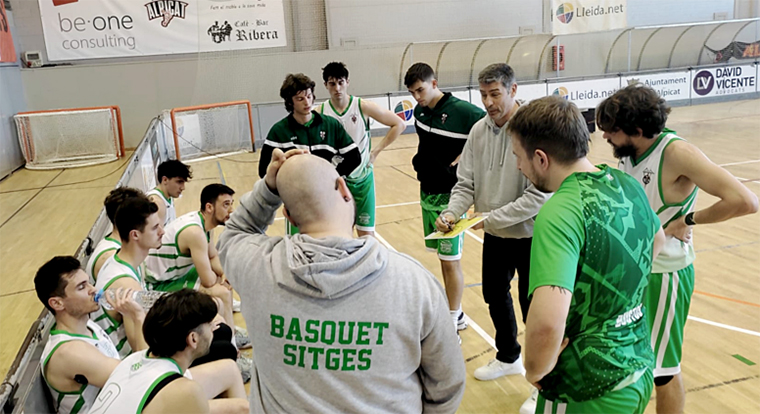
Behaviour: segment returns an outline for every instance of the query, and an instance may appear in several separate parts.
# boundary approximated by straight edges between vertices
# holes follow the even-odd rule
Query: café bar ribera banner
[[[278,47],[287,46],[283,7],[282,0],[49,0],[38,0],[40,8],[48,59],[52,61],[189,53]]]

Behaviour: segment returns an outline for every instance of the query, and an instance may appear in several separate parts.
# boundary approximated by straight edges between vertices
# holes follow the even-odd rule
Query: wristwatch
[[[685,225],[686,224],[690,226],[693,226],[697,224],[694,220],[694,218],[695,212],[689,212],[684,218]]]

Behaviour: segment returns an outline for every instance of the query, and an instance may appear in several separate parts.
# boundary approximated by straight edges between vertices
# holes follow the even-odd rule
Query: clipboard
[[[438,231],[432,233],[425,237],[425,240],[450,239],[456,237],[463,232],[481,222],[487,218],[487,216],[479,216],[477,217],[462,219],[455,223],[452,230],[446,233]]]

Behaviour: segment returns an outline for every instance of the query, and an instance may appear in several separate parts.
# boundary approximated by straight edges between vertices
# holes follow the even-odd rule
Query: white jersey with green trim
[[[135,353],[124,359],[114,370],[98,396],[89,414],[99,414],[103,413],[116,414],[140,414],[145,407],[147,398],[158,384],[171,375],[178,374],[192,380],[189,369],[183,373],[177,362],[169,358],[151,357],[147,356],[147,349]]]
[[[665,150],[672,142],[683,139],[676,135],[674,130],[665,129],[656,139],[655,143],[636,161],[629,157],[620,158],[618,168],[632,176],[643,186],[650,205],[658,216],[664,229],[672,221],[678,219],[695,209],[698,188],[695,187],[694,191],[682,201],[678,203],[666,203],[662,190],[662,170]],[[674,237],[669,237],[662,250],[653,262],[652,273],[660,273],[675,272],[689,266],[695,259],[693,241],[688,243],[681,241]]]
[[[163,224],[165,228],[168,224],[176,219],[176,211],[171,197],[167,197],[160,189],[156,187],[147,192],[146,196],[150,197],[150,196],[154,195],[158,198],[164,202],[166,214],[165,219]]]
[[[186,214],[178,218],[169,224],[165,229],[165,233],[162,239],[162,245],[159,249],[151,250],[146,262],[148,273],[147,280],[149,284],[153,283],[180,279],[195,269],[192,258],[190,254],[182,254],[179,247],[179,237],[181,232],[191,226],[198,226],[205,232],[207,240],[210,240],[210,233],[205,231],[205,221],[202,215],[199,211],[195,211]]]
[[[353,180],[362,180],[369,172],[368,165],[370,160],[371,144],[369,121],[364,115],[361,109],[361,98],[350,96],[348,105],[344,111],[340,113],[335,109],[330,100],[321,104],[320,113],[336,119],[340,122],[346,131],[356,144],[361,154],[361,163],[348,177]]]
[[[91,320],[87,321],[87,327],[93,336],[86,336],[56,329],[56,324],[51,328],[50,335],[41,356],[41,369],[42,375],[52,395],[55,406],[56,414],[68,414],[87,413],[94,403],[100,388],[89,384],[83,384],[78,391],[64,392],[58,391],[48,381],[46,377],[46,367],[51,357],[62,344],[73,341],[82,341],[90,344],[107,357],[119,359],[119,354],[113,343],[103,329]]]
[[[121,243],[113,238],[109,235],[99,242],[90,256],[86,266],[86,272],[90,279],[90,283],[94,285],[96,282],[94,269],[97,262],[104,253],[111,251],[118,251],[121,247]]]
[[[135,279],[145,290],[144,273],[145,275],[144,264],[136,268],[119,258],[118,252],[104,263],[99,272],[97,282],[95,286],[97,290],[104,290],[109,288],[114,281],[124,277],[129,277]],[[126,331],[122,321],[120,322],[110,317],[101,306],[98,311],[91,313],[90,318],[98,324],[105,331],[116,346],[121,358],[123,358],[130,354],[132,350],[127,339]]]

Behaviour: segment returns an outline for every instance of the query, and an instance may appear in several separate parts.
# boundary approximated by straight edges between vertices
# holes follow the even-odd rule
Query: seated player
[[[86,266],[86,271],[90,279],[90,283],[94,285],[99,271],[108,258],[114,255],[117,250],[121,248],[121,241],[118,230],[115,224],[115,217],[117,209],[126,199],[144,195],[140,190],[128,187],[120,187],[111,191],[104,201],[104,205],[108,219],[111,223],[113,228],[111,233],[98,243],[91,254]]]
[[[227,186],[216,183],[207,185],[201,192],[201,209],[186,214],[171,222],[165,229],[160,249],[151,251],[147,261],[148,274],[147,285],[150,290],[174,291],[186,288],[203,291],[220,300],[220,313],[229,326],[234,326],[231,288],[225,277],[215,246],[211,241],[211,231],[218,226],[224,225],[232,211],[234,190]],[[242,335],[236,335],[236,341],[240,339],[248,343]],[[238,343],[238,347],[245,347],[246,343]]]
[[[45,263],[37,272],[34,280],[37,296],[46,308],[54,315],[55,321],[41,357],[41,372],[55,403],[55,411],[60,414],[86,413],[92,405],[100,389],[106,382],[112,371],[119,363],[119,354],[114,344],[104,330],[89,318],[89,314],[99,309],[99,304],[93,300],[97,289],[88,281],[86,273],[80,269],[80,263],[76,258],[69,256],[58,256]],[[114,309],[132,319],[140,318],[139,314],[144,314],[142,308],[131,299],[132,289],[117,291],[116,298],[108,300]]]
[[[157,169],[157,175],[158,183],[156,187],[146,193],[150,200],[157,204],[159,217],[165,228],[172,221],[176,219],[176,213],[173,198],[180,197],[185,188],[185,183],[189,181],[192,177],[191,169],[185,164],[177,160],[168,160],[161,163]]]
[[[208,295],[188,289],[183,289],[158,299],[145,318],[143,332],[149,348],[126,357],[113,371],[97,397],[89,414],[176,413],[249,413],[244,386],[238,375],[236,365],[229,360],[216,361],[189,369],[193,361],[207,354],[212,340],[213,321],[217,313],[216,303]]]
[[[125,288],[137,291],[143,290],[145,286],[145,273],[144,262],[150,250],[160,247],[164,231],[158,217],[156,204],[141,195],[124,201],[117,211],[115,220],[122,242],[121,249],[108,259],[100,270],[96,285],[97,290]],[[107,310],[101,307],[92,317],[110,336],[122,358],[137,350],[145,349],[147,346],[143,340],[141,327],[144,314],[124,315],[115,310]]]

